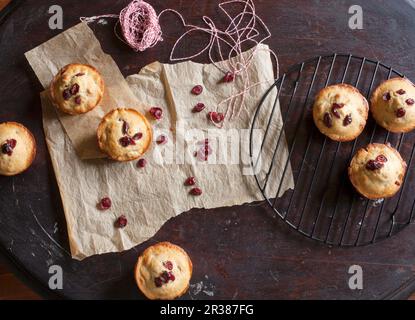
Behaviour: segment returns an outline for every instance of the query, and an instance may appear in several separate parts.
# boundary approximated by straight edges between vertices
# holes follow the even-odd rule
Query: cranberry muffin
[[[321,133],[333,140],[342,142],[354,140],[363,131],[367,121],[369,108],[368,103],[364,96],[353,86],[345,84],[336,84],[325,88],[320,91],[316,97],[313,107],[313,117],[315,124]]]
[[[373,199],[388,198],[394,196],[400,189],[404,179],[407,165],[397,150],[387,145],[374,143],[358,151],[352,160],[348,170],[349,177],[352,184],[359,193],[369,199]]]
[[[374,118],[378,124],[387,130],[396,133],[401,133],[408,132],[415,129],[415,88],[413,83],[407,79],[403,78],[394,78],[386,81],[376,88],[371,97],[371,105],[370,109]]]
[[[87,113],[96,107],[102,100],[104,93],[104,82],[99,72],[92,66],[80,64],[69,64],[61,69],[52,81],[50,88],[50,94],[53,104],[62,112],[73,115]]]
[[[98,143],[101,150],[114,160],[119,161],[131,161],[139,158],[148,150],[152,142],[152,131],[151,126],[145,116],[136,110],[123,108],[119,108],[111,111],[102,119],[97,131]]]
[[[168,242],[162,242],[147,248],[144,252],[138,259],[135,270],[135,277],[138,287],[148,299],[155,300],[172,300],[181,296],[188,290],[189,285],[192,274],[192,263],[186,252],[180,247]]]
[[[13,122],[8,122],[0,124],[0,175],[13,176],[21,173],[30,167],[36,155],[36,142],[31,132],[21,124]]]

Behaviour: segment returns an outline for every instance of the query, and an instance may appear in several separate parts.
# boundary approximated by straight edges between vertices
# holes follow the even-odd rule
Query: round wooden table
[[[351,249],[331,248],[307,239],[288,228],[282,221],[274,218],[266,205],[249,205],[211,210],[192,210],[171,220],[149,241],[127,252],[91,257],[81,262],[73,260],[67,253],[68,245],[65,221],[60,197],[43,134],[39,93],[42,88],[23,54],[62,31],[48,29],[49,5],[60,5],[63,9],[65,30],[79,22],[79,17],[118,12],[129,2],[108,0],[92,1],[37,0],[35,4],[29,1],[22,3],[1,22],[0,29],[1,48],[0,83],[0,121],[18,121],[30,128],[38,140],[38,154],[32,168],[22,175],[10,178],[0,177],[0,248],[26,281],[45,297],[76,298],[117,298],[138,299],[143,298],[136,287],[133,277],[134,264],[140,252],[149,245],[158,241],[167,240],[184,247],[192,258],[194,266],[192,285],[184,299],[360,299],[407,298],[415,288],[415,228],[413,224],[394,237],[375,245]],[[293,64],[317,55],[338,52],[351,53],[380,60],[415,79],[415,9],[405,2],[370,0],[363,2],[364,30],[350,30],[348,9],[355,2],[345,0],[333,2],[328,0],[263,0],[256,1],[258,13],[271,28],[273,36],[268,42],[278,53],[283,71]],[[91,25],[104,50],[114,58],[125,76],[135,73],[142,67],[155,60],[168,63],[169,52],[176,38],[182,31],[178,21],[171,16],[164,16],[162,26],[165,31],[164,42],[144,53],[136,54],[114,36],[112,25]],[[217,1],[198,1],[152,0],[152,4],[159,13],[164,7],[180,10],[192,23],[198,23],[202,14],[213,16],[218,14]],[[350,265],[362,265],[364,277],[364,290],[351,290],[348,285]],[[55,291],[48,290],[49,268],[52,264],[63,267],[63,289]],[[187,45],[184,49],[190,51],[202,45],[203,38]],[[205,57],[198,62],[208,62]]]

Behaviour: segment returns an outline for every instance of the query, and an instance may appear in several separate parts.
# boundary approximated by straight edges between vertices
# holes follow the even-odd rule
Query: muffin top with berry
[[[92,66],[80,64],[71,64],[62,68],[54,78],[52,81],[50,88],[50,95],[55,106],[61,111],[71,115],[82,114],[90,111],[96,107],[102,100],[104,93],[104,82],[99,72]]]
[[[192,263],[186,252],[178,246],[167,242],[161,242],[146,249],[143,254],[139,257],[135,270],[135,278],[139,288],[147,298],[154,300],[158,299],[163,300],[172,300],[181,296],[187,291],[192,274]]]
[[[353,185],[359,193],[369,199],[377,199],[393,197],[399,190],[403,182],[407,165],[397,150],[387,145],[374,143],[358,151],[352,160],[348,170],[349,177]]]
[[[371,98],[371,106],[370,108],[373,116],[378,124],[389,131],[397,133],[408,132],[415,129],[415,87],[413,83],[407,79],[403,78],[394,78],[386,81],[376,88]]]
[[[100,149],[112,159],[118,161],[131,161],[139,158],[148,150],[152,142],[152,131],[151,126],[145,116],[136,110],[134,109],[119,108],[111,111],[102,119],[97,131],[98,142]]]
[[[35,158],[36,152],[36,142],[31,132],[21,124],[13,122],[8,122],[0,124],[0,175],[11,176],[19,174],[29,168]]]
[[[336,84],[325,88],[320,91],[315,100],[313,108],[313,119],[320,132],[327,136],[331,139],[337,141],[351,141],[361,134],[366,124],[369,108],[367,100],[360,93],[357,89],[352,86],[345,84]]]

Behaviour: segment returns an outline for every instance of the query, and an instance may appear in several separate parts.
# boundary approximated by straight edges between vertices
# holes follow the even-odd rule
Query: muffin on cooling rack
[[[139,288],[147,298],[154,300],[156,299],[165,300],[172,300],[181,296],[187,291],[192,274],[192,263],[186,252],[180,247],[168,242],[162,242],[147,248],[139,258],[135,270],[135,278]]]
[[[21,124],[13,122],[8,122],[0,124],[0,145],[1,149],[0,156],[0,175],[11,176],[19,174],[29,168],[35,158],[36,152],[36,142],[31,132]]]
[[[323,89],[318,93],[313,106],[313,118],[316,125],[320,132],[327,136],[331,139],[337,141],[350,141],[355,139],[363,131],[367,121],[369,108],[367,100],[360,93],[355,87],[345,84],[336,84]]]
[[[97,131],[98,142],[100,149],[112,159],[118,161],[131,161],[137,159],[145,153],[149,148],[152,142],[152,131],[151,126],[145,116],[133,109],[120,108],[110,111],[102,120]]]
[[[397,133],[409,132],[415,128],[415,88],[413,83],[407,79],[403,78],[394,78],[384,82],[376,88],[371,97],[371,105],[370,109],[373,116],[378,124],[389,131]]]
[[[102,100],[104,93],[104,82],[99,72],[92,66],[80,64],[69,64],[61,69],[52,81],[50,88],[50,94],[54,105],[63,112],[73,115],[87,113],[96,107]]]
[[[397,150],[387,145],[374,143],[358,151],[352,160],[348,169],[349,178],[356,190],[362,195],[369,199],[375,199],[388,198],[394,196],[400,189],[404,179],[407,165]]]

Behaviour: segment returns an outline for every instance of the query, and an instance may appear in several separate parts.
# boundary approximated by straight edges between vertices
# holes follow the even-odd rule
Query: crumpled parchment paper
[[[145,67],[137,74],[124,79],[114,61],[102,51],[98,41],[86,24],[80,24],[27,53],[27,57],[44,87],[48,86],[55,72],[64,65],[71,62],[89,63],[102,72],[108,85],[106,100],[94,113],[70,118],[58,113],[50,101],[46,90],[41,94],[44,130],[60,192],[67,223],[70,246],[73,258],[81,260],[92,255],[128,250],[152,237],[167,220],[193,208],[213,208],[236,205],[262,200],[262,196],[252,175],[249,154],[249,130],[253,114],[261,98],[274,78],[271,58],[266,46],[261,45],[255,53],[249,72],[251,83],[261,82],[247,94],[245,107],[238,118],[225,124],[224,128],[218,129],[207,120],[205,112],[193,115],[192,108],[197,102],[204,102],[209,111],[234,90],[240,90],[241,83],[237,81],[231,85],[217,84],[223,75],[215,66],[188,62],[171,65],[156,62]],[[136,162],[118,163],[102,158],[100,153],[83,151],[91,145],[88,136],[94,135],[99,121],[106,111],[121,106],[133,107],[144,113],[149,106],[158,106],[164,109],[164,120],[153,123],[156,138],[161,132],[169,136],[169,142],[164,146],[155,145],[145,156],[149,164],[143,169],[137,169]],[[284,142],[276,157],[274,168],[269,177],[269,189],[278,184],[288,153]],[[199,148],[198,142],[208,137],[213,153],[208,162],[197,160],[192,153]],[[190,196],[184,182],[188,176],[195,176],[204,194],[199,197]],[[276,109],[276,120],[271,126],[269,136],[274,140],[282,125],[279,108]],[[109,196],[114,204],[109,211],[102,212],[97,209],[97,204],[103,196]],[[264,147],[262,163],[269,165],[274,147],[272,143],[267,143]],[[280,195],[295,184],[289,167]],[[128,218],[128,226],[123,229],[114,228],[114,221],[122,214]],[[195,84],[202,84],[205,89],[201,96],[191,96],[190,91]],[[275,95],[264,101],[265,110],[271,110]],[[259,167],[258,176],[265,176],[267,165]],[[259,127],[268,123],[266,114],[258,121]],[[261,139],[264,130],[258,130],[256,139]]]

